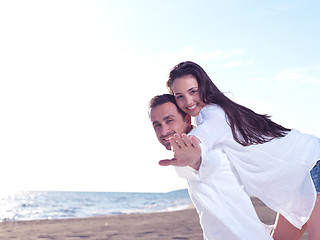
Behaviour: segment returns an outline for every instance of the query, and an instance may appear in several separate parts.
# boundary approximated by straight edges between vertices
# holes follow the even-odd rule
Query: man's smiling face
[[[150,113],[150,117],[157,137],[160,143],[165,146],[167,150],[171,150],[171,146],[169,140],[169,138],[173,136],[176,133],[180,134],[189,132],[191,128],[191,121],[189,116],[183,117],[174,104],[170,102],[162,104],[151,109]]]

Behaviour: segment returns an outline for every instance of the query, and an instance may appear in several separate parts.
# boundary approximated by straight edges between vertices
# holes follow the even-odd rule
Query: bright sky
[[[181,61],[191,60],[201,65],[221,90],[227,92],[232,99],[258,112],[272,115],[274,120],[282,125],[315,135],[320,137],[320,113],[319,109],[320,97],[320,1],[279,0],[263,1],[173,0],[151,1],[146,0],[72,1],[4,1],[0,2],[0,174],[0,191],[15,190],[130,191],[169,191],[188,187],[183,179],[179,179],[172,167],[158,167],[158,160],[173,156],[157,141],[147,114],[149,101],[154,95],[168,92],[165,85],[170,69]]]

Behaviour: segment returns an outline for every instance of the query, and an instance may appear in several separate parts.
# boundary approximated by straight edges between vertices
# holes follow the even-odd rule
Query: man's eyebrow
[[[169,115],[168,115],[162,118],[164,119],[161,120],[165,120],[164,121],[170,118],[174,118],[176,116],[171,114]],[[153,121],[152,124],[154,125],[160,122],[156,120],[157,121]]]
[[[174,115],[168,115],[164,117],[163,120],[166,120],[170,118],[174,118]]]

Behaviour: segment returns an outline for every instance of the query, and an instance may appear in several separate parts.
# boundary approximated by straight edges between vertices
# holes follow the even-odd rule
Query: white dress
[[[226,155],[218,151],[210,151],[210,153],[202,153],[203,160],[199,172],[189,167],[175,167],[179,176],[187,179],[188,183],[189,194],[195,206],[198,213],[205,240],[273,240],[263,223],[259,219],[252,204],[251,200],[234,174],[231,169],[230,163]]]
[[[284,137],[272,140],[266,143],[247,146],[243,146],[234,140],[226,115],[223,109],[216,105],[206,105],[200,112],[196,120],[197,127],[189,133],[199,138],[203,146],[202,151],[209,152],[215,148],[219,147],[225,153],[237,172],[243,185],[244,185],[249,194],[257,197],[265,203],[270,208],[286,217],[294,226],[300,229],[308,219],[314,207],[316,199],[316,192],[309,172],[320,158],[320,139],[308,134],[302,134],[296,130],[292,130]]]

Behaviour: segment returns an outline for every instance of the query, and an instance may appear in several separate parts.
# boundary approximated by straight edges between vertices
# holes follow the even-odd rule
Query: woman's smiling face
[[[198,86],[198,83],[196,79],[191,75],[187,75],[180,78],[175,79],[172,84],[171,89],[174,94],[177,103],[181,110],[194,117],[198,115],[200,111],[205,105],[201,98]]]

